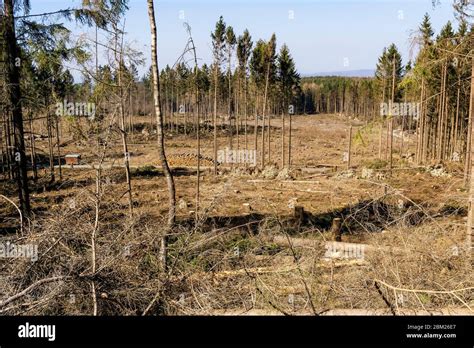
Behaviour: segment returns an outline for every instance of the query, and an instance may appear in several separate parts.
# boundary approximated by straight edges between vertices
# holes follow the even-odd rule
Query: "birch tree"
[[[157,129],[158,141],[158,149],[159,159],[166,179],[169,199],[168,208],[168,214],[167,227],[161,239],[161,244],[160,259],[163,270],[166,270],[167,260],[167,247],[168,237],[175,224],[176,203],[175,192],[175,186],[173,177],[167,161],[165,150],[165,145],[163,127],[163,118],[161,110],[161,104],[160,87],[157,50],[157,33],[153,0],[147,0],[148,8],[148,14],[151,32],[151,54],[152,68],[154,105]]]

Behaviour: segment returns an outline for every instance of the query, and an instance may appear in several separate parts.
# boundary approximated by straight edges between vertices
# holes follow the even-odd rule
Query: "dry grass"
[[[466,262],[464,244],[467,194],[462,188],[458,165],[448,167],[451,177],[434,177],[424,168],[416,168],[407,163],[391,177],[361,178],[362,167],[376,168],[376,172],[385,173],[376,158],[377,131],[367,126],[363,130],[364,144],[355,145],[355,176],[347,177],[329,167],[313,172],[297,169],[293,171],[294,180],[266,179],[259,172],[228,168],[216,177],[204,172],[201,189],[201,209],[199,222],[192,221],[190,212],[194,210],[195,175],[190,172],[176,178],[179,224],[171,235],[169,255],[169,272],[164,275],[158,263],[159,242],[166,211],[167,196],[163,176],[145,166],[156,161],[156,146],[135,136],[136,145],[131,145],[132,165],[137,167],[132,178],[135,205],[133,218],[129,216],[126,200],[123,169],[104,170],[101,182],[99,220],[96,240],[96,273],[92,272],[92,233],[96,216],[95,175],[93,171],[64,169],[64,179],[60,185],[49,187],[45,178],[36,183],[32,199],[36,214],[22,234],[12,232],[18,224],[16,209],[10,204],[1,201],[2,226],[7,233],[0,241],[38,245],[39,257],[36,262],[22,259],[4,259],[0,264],[0,313],[22,315],[51,314],[88,315],[93,313],[93,283],[97,301],[98,315],[213,314],[231,313],[286,314],[325,314],[334,309],[357,309],[394,314],[412,311],[464,308],[469,314],[474,305],[472,267]],[[307,166],[322,164],[341,166],[347,120],[326,116],[296,118],[295,163]],[[344,226],[343,241],[369,245],[362,259],[323,259],[327,241],[333,239],[328,230],[333,217],[342,217]],[[168,140],[171,154],[191,152],[194,142],[175,135]],[[290,202],[305,207],[306,219],[301,223],[291,218]],[[65,151],[93,151],[86,146],[71,143]],[[108,148],[108,158],[120,158],[120,148]],[[203,154],[210,156],[210,140],[205,137]],[[280,149],[277,137],[272,144],[276,155]],[[5,182],[5,191],[12,193],[14,185]],[[225,147],[227,139],[221,136],[220,142]],[[244,204],[252,207],[251,215]]]

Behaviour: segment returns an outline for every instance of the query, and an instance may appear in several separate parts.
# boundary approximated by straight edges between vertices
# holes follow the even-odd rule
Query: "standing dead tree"
[[[123,56],[123,31],[120,33],[115,23],[115,42],[116,48],[115,55],[118,71],[118,91],[119,95],[120,125],[120,131],[122,140],[124,156],[124,162],[127,186],[127,191],[130,215],[132,216],[133,212],[132,185],[131,183],[130,162],[130,155],[128,147],[127,134],[125,127],[125,114],[124,97],[123,74],[123,69],[124,63]],[[121,43],[118,49],[118,40],[119,34],[122,35]]]
[[[196,49],[192,35],[190,26],[186,21],[184,24],[186,31],[188,35],[188,41],[184,50],[181,56],[179,57],[178,62],[183,60],[185,64],[186,62],[184,59],[187,53],[192,53],[192,59],[194,66],[194,88],[195,100],[196,118],[196,139],[197,143],[196,148],[197,156],[196,189],[196,196],[195,219],[198,224],[198,215],[200,203],[200,171],[201,155],[200,132],[200,114],[201,110],[200,105],[199,80],[199,69],[197,59]]]

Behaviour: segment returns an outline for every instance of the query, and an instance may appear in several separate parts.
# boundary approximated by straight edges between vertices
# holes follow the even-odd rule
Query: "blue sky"
[[[455,22],[450,0],[442,0],[440,5],[433,8],[431,0],[232,0],[155,0],[158,31],[159,61],[160,67],[173,64],[184,48],[187,38],[183,25],[184,20],[191,25],[200,62],[211,63],[211,43],[210,34],[221,14],[226,23],[233,26],[235,33],[240,34],[248,27],[254,41],[260,38],[268,40],[272,33],[276,33],[278,47],[284,42],[288,45],[300,73],[305,74],[320,72],[373,69],[383,48],[393,42],[400,48],[405,63],[410,56],[410,35],[419,25],[425,12],[429,12],[436,34],[448,20]],[[149,39],[150,39],[146,0],[130,0],[126,20],[127,41],[131,42],[134,48],[143,53],[148,65],[150,53]],[[73,0],[32,0],[32,14],[76,6],[81,1]],[[68,25],[76,34],[89,30],[75,25]]]

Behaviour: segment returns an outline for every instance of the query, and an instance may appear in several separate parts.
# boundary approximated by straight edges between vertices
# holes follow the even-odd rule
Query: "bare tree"
[[[130,155],[128,147],[127,132],[125,128],[125,114],[124,97],[123,74],[124,59],[123,58],[123,41],[124,33],[117,28],[117,23],[113,23],[115,35],[115,56],[118,72],[118,95],[119,101],[120,123],[120,130],[124,156],[124,164],[126,177],[128,201],[129,205],[129,212],[132,217],[133,211],[132,186],[131,182],[130,163]],[[119,34],[122,34],[121,42],[119,45]]]
[[[167,257],[167,244],[168,236],[175,223],[176,202],[175,193],[175,186],[173,177],[167,161],[165,150],[163,127],[163,119],[161,111],[161,101],[159,83],[159,76],[157,50],[157,33],[153,0],[147,0],[148,6],[148,14],[150,23],[151,33],[152,67],[154,104],[157,127],[159,153],[159,157],[163,172],[166,178],[169,196],[169,202],[168,213],[167,228],[161,239],[161,250],[160,259],[163,269],[166,269]]]
[[[197,148],[197,152],[196,193],[196,197],[195,218],[197,224],[198,222],[198,218],[200,202],[200,168],[201,152],[200,125],[200,106],[199,83],[198,79],[199,77],[199,66],[198,68],[196,49],[192,35],[190,25],[186,22],[184,25],[188,35],[188,42],[184,51],[183,55],[188,52],[192,52],[193,56],[194,68],[194,88],[196,105],[194,106],[197,108],[196,131]]]

